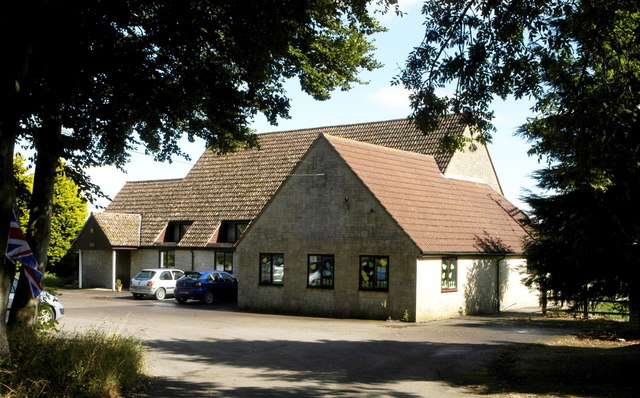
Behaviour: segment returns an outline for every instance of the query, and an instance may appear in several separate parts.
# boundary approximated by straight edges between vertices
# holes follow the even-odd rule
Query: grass
[[[484,371],[472,376],[473,380],[469,382],[477,390],[489,395],[494,394],[507,397],[556,396],[585,397],[625,397],[640,396],[640,380],[637,376],[637,370],[640,366],[640,341],[637,336],[630,332],[626,323],[598,320],[588,322],[589,328],[579,335],[552,341],[545,344],[514,344],[503,349],[490,361]]]
[[[146,377],[143,372],[144,366],[144,352],[141,342],[132,338],[96,331],[80,334],[67,335],[30,328],[10,331],[9,339],[12,355],[12,364],[0,364],[0,397],[6,398],[29,397],[121,397],[132,389],[138,387]]]

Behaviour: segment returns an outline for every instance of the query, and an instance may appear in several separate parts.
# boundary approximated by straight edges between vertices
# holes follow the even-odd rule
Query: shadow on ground
[[[617,397],[640,396],[640,380],[634,375],[640,364],[640,348],[636,346],[612,348],[557,346],[506,343],[486,344],[458,344],[380,340],[361,341],[325,340],[308,342],[287,340],[285,336],[265,336],[262,340],[220,339],[211,338],[203,341],[183,339],[156,340],[147,343],[152,349],[186,357],[188,361],[216,367],[210,383],[194,383],[173,379],[158,379],[148,396],[191,397],[196,392],[201,396],[226,397],[326,397],[367,396],[412,397],[417,395],[402,390],[402,382],[441,382],[453,387],[464,387],[475,394],[526,394]],[[521,328],[535,329],[540,335],[579,330],[588,326],[571,320],[513,319],[505,317],[484,322],[461,322],[456,326],[461,327],[513,329],[514,333]],[[215,380],[231,377],[238,371],[251,374],[265,382],[263,386],[231,387]]]

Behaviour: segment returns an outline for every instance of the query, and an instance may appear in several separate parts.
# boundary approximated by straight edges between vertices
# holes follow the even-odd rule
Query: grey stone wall
[[[454,154],[445,172],[446,176],[460,176],[469,177],[482,180],[499,193],[503,193],[487,147],[477,144],[475,150],[468,144],[463,151],[459,151]],[[471,138],[468,127],[465,132],[465,137]]]
[[[214,269],[215,263],[215,253],[213,249],[200,249],[202,250],[180,249],[175,248],[175,267],[184,271],[193,270],[209,270]],[[131,267],[131,272],[132,276],[144,268],[159,268],[159,249],[150,248],[148,249],[141,249],[136,251],[132,254]],[[161,249],[171,250],[171,247],[164,247]]]
[[[82,285],[84,288],[91,287],[96,287],[111,288],[112,284],[112,250],[82,250]]]
[[[326,141],[318,141],[307,154],[253,223],[236,250],[234,268],[239,280],[239,308],[246,309],[324,316],[384,319],[399,319],[406,315],[411,319],[415,316],[415,267],[419,250]],[[359,263],[361,255],[381,255],[389,257],[389,292],[359,290]],[[333,254],[335,258],[334,289],[307,288],[307,263],[309,254]],[[259,285],[259,253],[284,253],[285,261],[284,286]]]

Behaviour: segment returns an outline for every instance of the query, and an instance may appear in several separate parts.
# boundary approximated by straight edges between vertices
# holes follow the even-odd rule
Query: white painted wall
[[[536,290],[532,290],[526,287],[522,282],[525,276],[526,259],[510,259],[505,260],[508,266],[507,287],[504,292],[501,299],[501,311],[508,311],[526,308],[539,307],[539,292]]]
[[[423,258],[417,260],[416,301],[416,321],[422,321],[451,318],[469,314],[490,313],[496,312],[499,302],[501,310],[513,310],[534,307],[538,307],[538,296],[537,291],[532,291],[522,284],[523,272],[527,260],[521,258],[501,259],[499,263],[500,267],[499,276],[497,266],[498,258],[458,258],[458,287],[456,292],[443,292],[440,283],[442,258],[437,258]],[[500,286],[496,285],[499,279]]]

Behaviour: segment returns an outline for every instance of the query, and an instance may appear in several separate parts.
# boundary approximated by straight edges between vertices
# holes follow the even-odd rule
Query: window
[[[175,242],[175,243],[179,242],[186,233],[188,229],[192,222],[184,221],[172,221],[167,224],[164,237],[164,242]]]
[[[457,258],[442,258],[441,279],[441,287],[442,291],[457,291]]]
[[[171,272],[167,271],[165,271],[161,273],[159,277],[160,280],[173,280]]]
[[[175,267],[175,250],[162,250],[160,251],[159,262],[159,267],[162,268],[166,268]]]
[[[383,256],[360,256],[360,289],[367,290],[388,290],[389,284],[389,257]]]
[[[260,253],[260,284],[283,285],[284,269],[284,254],[280,253]]]
[[[222,279],[223,277],[224,282],[237,283],[237,279],[236,279],[232,276],[228,274],[222,274]]]
[[[222,279],[218,273],[212,273],[208,275],[207,279],[214,282],[222,282]]]
[[[225,271],[231,273],[233,272],[233,253],[224,251],[215,251],[215,270]]]
[[[308,255],[308,287],[330,288],[334,287],[334,255]]]
[[[234,243],[238,241],[248,226],[249,222],[248,220],[241,220],[239,221],[223,221],[219,231],[219,234],[217,242],[220,243]]]

